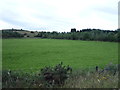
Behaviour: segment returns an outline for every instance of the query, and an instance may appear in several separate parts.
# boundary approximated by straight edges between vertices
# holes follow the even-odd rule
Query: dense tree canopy
[[[76,31],[76,29],[71,29],[71,32],[66,32],[68,33],[64,32],[60,33],[56,32],[39,32],[39,33],[36,37],[44,38],[59,39],[63,39],[78,40],[87,40],[102,41],[114,41],[115,42],[120,41],[120,30],[119,29],[114,31],[107,30],[93,29],[83,29],[79,31]]]
[[[21,34],[20,33],[7,30],[3,30],[2,33],[2,38],[20,38],[25,36]]]
[[[73,28],[72,27],[71,32],[60,32],[62,33],[54,31],[52,32],[45,32],[41,31],[43,32],[38,32],[38,34],[33,37],[43,38],[56,39],[61,39],[76,40],[87,40],[100,41],[104,41],[119,42],[120,40],[120,29],[118,29],[114,31],[108,30],[92,29],[87,29],[77,30],[77,32],[75,28]],[[3,30],[2,33],[2,37],[5,38],[12,38],[12,37],[16,38],[20,37],[24,37],[27,33],[21,34],[17,32],[15,31],[17,30]],[[36,32],[31,31],[31,34],[33,34]],[[19,31],[20,33],[20,30]]]

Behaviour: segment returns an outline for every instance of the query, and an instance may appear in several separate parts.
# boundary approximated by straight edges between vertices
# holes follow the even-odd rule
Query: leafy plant
[[[49,67],[51,66],[43,68],[42,67],[40,76],[42,80],[43,81],[45,86],[48,87],[52,87],[59,86],[63,85],[66,79],[68,78],[72,71],[72,68],[68,66],[63,66],[63,65],[62,61],[61,63],[53,67]]]

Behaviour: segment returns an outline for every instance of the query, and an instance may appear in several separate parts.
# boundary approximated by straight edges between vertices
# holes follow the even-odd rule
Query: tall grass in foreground
[[[70,67],[62,66],[62,64],[59,64],[54,67],[47,67],[43,68],[43,69],[41,72],[37,73],[32,74],[28,73],[24,73],[19,71],[3,71],[2,80],[2,84],[3,88],[47,88],[45,87],[53,88],[57,88],[55,87],[62,88],[118,88],[118,72],[119,74],[118,68],[120,65],[110,64],[106,66],[105,67],[104,69],[100,69],[100,67],[97,71],[96,68],[87,70],[77,70],[72,72],[72,74],[68,74],[66,70]],[[59,85],[59,81],[57,84],[54,83],[56,79],[61,82],[63,83]],[[67,78],[61,79],[61,78],[66,77],[67,75]],[[42,72],[42,71],[44,70],[44,72]],[[47,76],[47,80],[46,78]]]
[[[83,75],[80,74],[80,72],[77,73],[70,78],[66,81],[63,87],[66,88],[118,88],[118,72],[114,75],[111,74],[107,72],[101,74],[97,73],[96,72],[92,73],[88,71],[89,72],[87,72]]]
[[[118,82],[120,82],[119,79],[119,71],[118,69],[120,68],[120,64],[116,64],[116,65],[111,63],[109,64],[104,67],[104,69],[100,69],[97,71],[93,70],[95,69],[86,70],[88,71],[84,70],[79,70],[74,72],[68,80],[67,79],[63,87],[66,88],[64,87],[71,88],[118,88]]]

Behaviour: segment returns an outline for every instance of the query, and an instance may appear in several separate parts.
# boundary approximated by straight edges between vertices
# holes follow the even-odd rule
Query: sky
[[[116,30],[118,27],[118,4],[119,0],[75,0],[0,0],[0,30],[3,29],[12,29],[10,28],[21,29],[31,30],[40,31],[53,31],[64,32],[68,32],[72,29],[70,28],[75,28],[78,30],[89,28],[93,29],[94,28],[98,29],[111,30]]]

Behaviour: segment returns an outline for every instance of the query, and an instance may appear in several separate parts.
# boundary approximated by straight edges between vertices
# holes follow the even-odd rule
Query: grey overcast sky
[[[71,28],[75,28],[78,30],[79,30],[87,28],[93,28],[109,30],[114,30],[118,28],[118,4],[119,0],[0,0],[0,29],[6,29],[11,28],[32,30],[47,31],[57,31],[59,32],[70,31]]]

